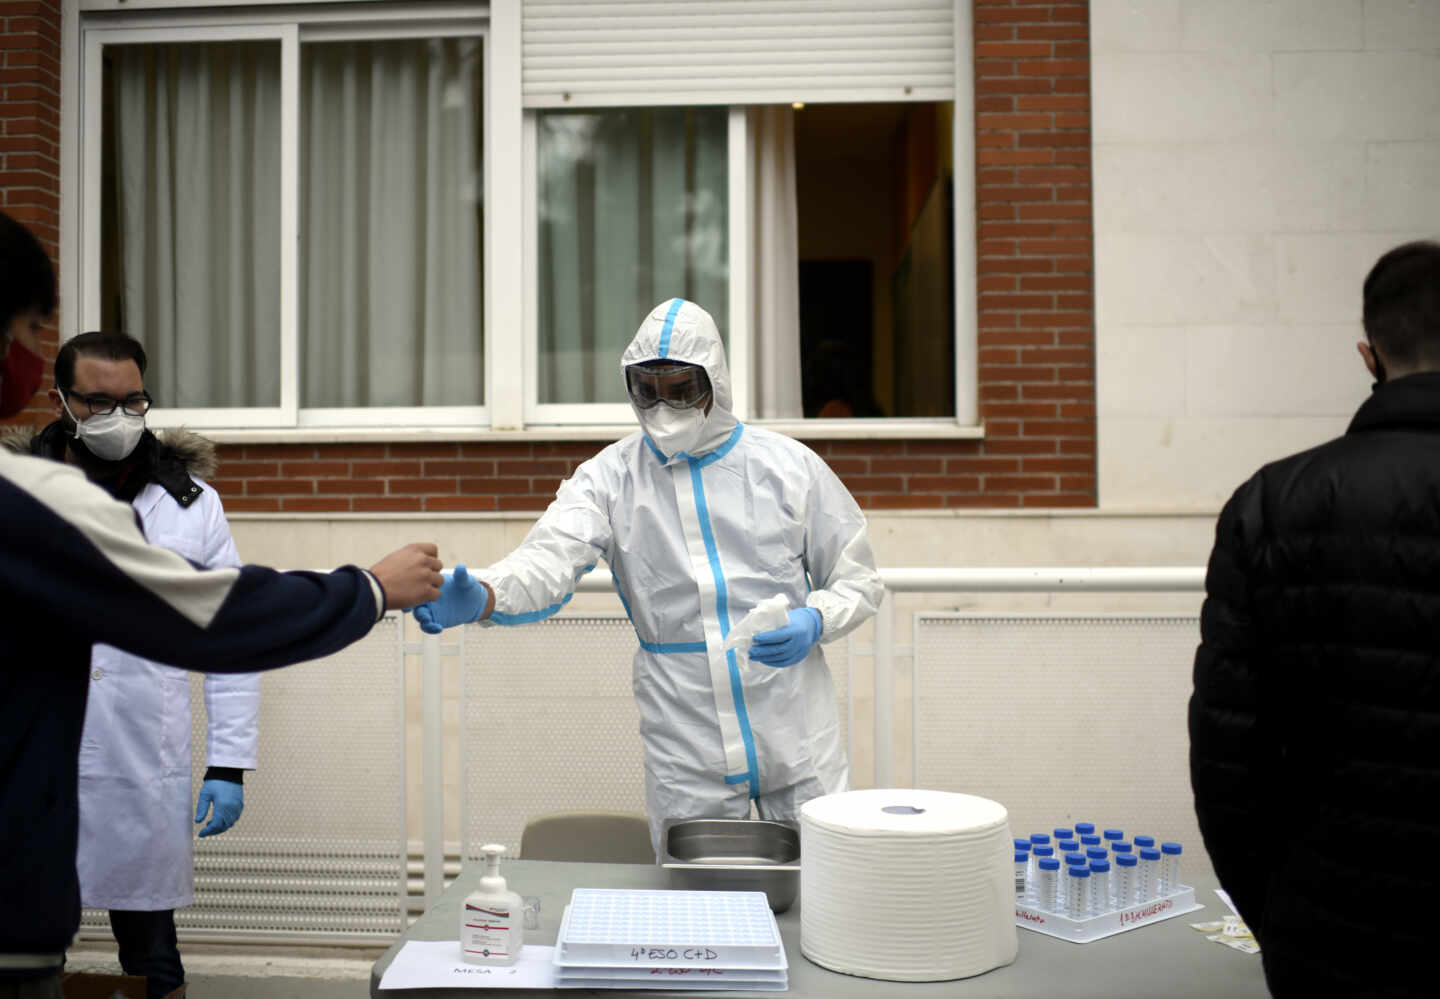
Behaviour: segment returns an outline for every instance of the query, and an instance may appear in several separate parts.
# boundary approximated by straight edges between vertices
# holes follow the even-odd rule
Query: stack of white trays
[[[788,962],[776,922],[764,892],[575,889],[565,911],[554,953],[558,987],[601,989],[760,990],[786,991]]]

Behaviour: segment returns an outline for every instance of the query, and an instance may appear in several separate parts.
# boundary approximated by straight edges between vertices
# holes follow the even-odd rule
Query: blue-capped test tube
[[[1029,855],[1029,850],[1015,850],[1014,855],[1015,892],[1017,900],[1023,901],[1027,900],[1027,890]]]
[[[1109,860],[1109,853],[1104,847],[1096,846],[1091,846],[1084,849],[1084,853],[1088,861],[1101,860]]]
[[[1160,886],[1159,895],[1164,896],[1176,893],[1181,888],[1181,863],[1182,845],[1177,842],[1165,842],[1161,844],[1161,857],[1159,873]]]
[[[1112,853],[1117,856],[1121,854],[1133,854],[1134,852],[1132,844],[1125,841],[1112,841],[1111,846]]]
[[[1070,869],[1076,867],[1088,867],[1088,862],[1082,853],[1074,850],[1063,855],[1061,859],[1063,869],[1067,871],[1067,875]],[[1068,906],[1069,894],[1073,887],[1072,878],[1065,876],[1061,887],[1062,905]],[[1088,882],[1083,887],[1088,889]]]
[[[1045,845],[1049,845],[1051,841],[1049,835],[1045,833],[1034,833],[1029,835],[1029,839],[1033,850],[1034,846]]]
[[[1105,829],[1103,833],[1103,838],[1107,844],[1113,843],[1124,839],[1124,834],[1121,829]]]
[[[1082,834],[1078,837],[1082,847],[1088,851],[1088,848],[1102,845],[1101,836],[1092,833],[1090,834]]]
[[[1107,859],[1095,859],[1090,861],[1089,866],[1091,873],[1091,904],[1090,909],[1091,915],[1099,915],[1111,910],[1113,906],[1110,883],[1111,877],[1111,866]]]
[[[1115,905],[1117,909],[1127,908],[1138,903],[1138,857],[1132,853],[1120,853],[1114,855],[1114,887]]]
[[[1054,856],[1040,858],[1038,865],[1038,875],[1035,890],[1035,905],[1044,911],[1057,912],[1059,907],[1059,862]]]
[[[1057,840],[1055,845],[1058,854],[1064,856],[1076,852],[1080,852],[1080,845],[1077,840],[1070,838]]]
[[[1139,851],[1139,901],[1144,901],[1158,896],[1159,866],[1161,854],[1159,850],[1153,847],[1142,847]]]
[[[1137,835],[1133,837],[1133,842],[1137,850],[1144,848],[1155,846],[1155,840],[1153,836],[1143,835]]]
[[[1086,835],[1090,835],[1095,834],[1095,824],[1088,822],[1076,822],[1074,828],[1076,835],[1082,837]]]
[[[1069,867],[1066,879],[1065,899],[1066,913],[1071,919],[1083,919],[1089,915],[1089,887],[1090,871],[1088,866],[1076,866]]]
[[[1029,851],[1033,845],[1028,838],[1016,837],[1012,840],[1016,851]]]
[[[1069,840],[1074,838],[1074,832],[1070,828],[1064,827],[1055,827],[1052,831],[1055,840]]]
[[[1041,844],[1031,847],[1027,868],[1027,885],[1032,886],[1037,882],[1040,861],[1046,858],[1054,859],[1052,846]],[[1033,890],[1028,893],[1029,900],[1034,903],[1037,899]]]

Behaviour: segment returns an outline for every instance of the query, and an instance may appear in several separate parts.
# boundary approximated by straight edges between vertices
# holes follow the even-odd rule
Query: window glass
[[[276,406],[280,398],[279,230],[280,112],[280,44],[276,41],[124,45],[105,48],[102,88],[102,321],[107,328],[123,330],[145,344],[148,359],[146,386],[162,405],[173,407]]]
[[[794,113],[796,193],[798,208],[798,287],[803,411],[806,417],[953,417],[955,367],[951,107],[950,103],[898,103],[890,104],[808,105]]]
[[[695,301],[711,313],[724,336],[729,328],[727,109],[720,107],[627,109],[578,112],[543,112],[538,115],[538,396],[541,403],[617,403],[627,399],[617,362],[641,321],[657,303],[676,296]]]
[[[483,403],[482,273],[483,217],[481,39],[461,38],[306,44],[301,51],[301,405],[307,407],[474,405]]]

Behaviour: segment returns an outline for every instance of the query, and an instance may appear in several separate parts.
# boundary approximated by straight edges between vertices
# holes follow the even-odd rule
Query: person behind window
[[[273,668],[329,655],[364,636],[385,612],[439,596],[441,579],[434,544],[408,544],[366,571],[349,565],[330,573],[278,572],[257,565],[199,570],[173,551],[147,544],[136,522],[136,510],[88,482],[78,468],[0,448],[0,766],[0,995],[7,999],[60,999],[59,971],[81,917],[76,861],[78,820],[77,773],[94,643],[104,642],[130,653],[190,669],[230,673]],[[55,310],[53,267],[37,239],[22,225],[0,212],[0,323],[6,364],[0,367],[0,417],[13,416],[27,406],[37,383],[32,369],[9,360],[9,341],[24,328],[31,332]]]
[[[634,658],[634,685],[640,712],[652,843],[659,854],[662,823],[669,818],[748,816],[753,802],[761,818],[794,819],[805,800],[847,788],[848,776],[831,675],[816,641],[839,639],[874,614],[883,594],[860,509],[831,469],[807,447],[780,434],[745,426],[732,415],[730,381],[722,341],[711,315],[693,303],[676,298],[653,309],[621,357],[620,371],[642,428],[580,465],[518,550],[474,577],[458,566],[438,601],[416,608],[416,618],[427,632],[475,620],[490,624],[524,624],[553,614],[568,600],[578,578],[604,558],[641,641]],[[732,627],[761,601],[779,594],[791,605],[786,626],[755,635],[748,662],[722,647]]]
[[[193,903],[193,843],[189,825],[191,777],[191,718],[188,673],[98,644],[93,653],[79,771],[80,811],[78,866],[82,905],[107,910],[124,972],[147,977],[150,997],[163,997],[185,982],[178,945],[173,910]],[[175,430],[158,437],[144,426],[151,399],[144,386],[146,355],[141,343],[123,334],[90,331],[65,342],[55,361],[55,388],[49,393],[58,418],[37,434],[19,432],[6,445],[80,467],[89,480],[134,507],[146,536],[204,569],[241,566],[218,493],[204,481],[216,470],[215,446],[198,435]],[[199,836],[215,835],[231,827],[243,811],[243,770],[256,767],[260,681],[259,674],[221,673],[205,676],[208,766],[197,803],[196,823],[213,811]]]
[[[1440,882],[1433,859],[1440,844],[1440,569],[1440,243],[1422,242],[1400,246],[1381,257],[1364,281],[1362,358],[1377,382],[1342,437],[1263,467],[1234,493],[1220,515],[1208,572],[1189,716],[1191,780],[1201,832],[1219,879],[1261,945],[1267,984],[1274,995],[1434,995],[1429,925],[1408,915],[1434,897]]]

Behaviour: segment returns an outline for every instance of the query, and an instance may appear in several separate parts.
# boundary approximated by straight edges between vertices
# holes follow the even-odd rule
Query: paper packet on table
[[[741,621],[732,628],[723,645],[724,651],[735,650],[748,654],[756,634],[786,626],[789,620],[789,601],[785,594],[777,594],[759,602]]]
[[[1201,922],[1189,924],[1192,928],[1207,934],[1206,939],[1251,954],[1260,953],[1260,947],[1249,928],[1239,917],[1232,915],[1225,915],[1222,920]]]

